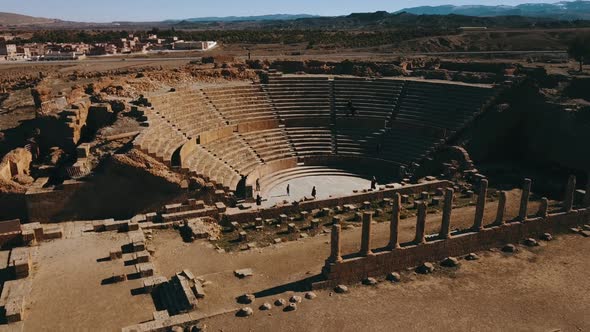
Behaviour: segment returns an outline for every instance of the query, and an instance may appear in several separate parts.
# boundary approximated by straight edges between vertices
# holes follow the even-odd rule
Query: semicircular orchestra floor
[[[277,172],[261,178],[261,194],[263,201],[262,207],[270,207],[278,203],[298,201],[306,197],[311,197],[313,187],[316,186],[317,199],[323,199],[333,197],[339,197],[353,194],[353,190],[358,190],[369,189],[371,184],[371,180],[359,175],[345,170],[323,166],[302,166]],[[287,186],[289,186],[289,193],[287,193]]]

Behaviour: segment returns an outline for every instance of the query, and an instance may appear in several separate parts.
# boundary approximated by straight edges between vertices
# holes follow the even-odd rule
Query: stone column
[[[497,214],[494,224],[497,225],[503,225],[505,222],[504,217],[506,205],[507,195],[505,191],[500,191],[499,194],[499,199],[498,203]]]
[[[416,230],[416,234],[414,242],[417,244],[422,244],[426,243],[425,234],[425,227],[427,211],[427,205],[424,201],[418,203],[417,210],[417,217]]]
[[[573,208],[574,197],[576,185],[576,177],[572,174],[569,178],[565,193],[563,204],[563,207],[566,212],[570,212]]]
[[[337,224],[332,225],[331,238],[331,253],[329,258],[329,262],[340,262],[342,261],[341,252],[341,245],[340,241],[341,229],[341,225]]]
[[[583,207],[587,208],[590,207],[590,174],[588,174],[587,179],[587,183],[585,189],[585,193],[583,201]]]
[[[528,205],[530,196],[531,184],[531,180],[527,178],[525,178],[522,190],[520,206],[518,218],[521,221],[526,221],[528,212]]]
[[[360,255],[365,256],[371,255],[372,253],[371,248],[370,250],[371,244],[371,232],[372,218],[373,212],[363,212],[362,228],[362,232],[361,245]]]
[[[450,229],[452,210],[453,204],[454,188],[447,188],[445,192],[442,221],[439,236],[442,239],[448,239],[450,236]]]
[[[473,226],[473,230],[478,231],[483,230],[483,220],[487,195],[488,181],[487,179],[481,179],[480,181],[479,190],[476,209],[474,222]]]
[[[537,217],[546,218],[548,215],[548,200],[546,197],[542,197],[544,198],[541,198],[541,201],[537,215]]]
[[[392,250],[400,247],[399,242],[399,227],[401,207],[401,195],[398,193],[394,193],[392,211],[392,217],[390,225],[390,240],[387,248]]]

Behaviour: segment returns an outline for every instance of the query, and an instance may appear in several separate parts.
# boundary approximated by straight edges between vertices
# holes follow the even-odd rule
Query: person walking
[[[257,206],[261,206],[262,200],[262,198],[258,193],[256,199],[256,204]]]
[[[259,193],[260,189],[260,185],[259,178],[257,178],[256,181],[256,191],[258,191]]]
[[[290,196],[290,184],[288,184],[286,190],[288,196]]]
[[[311,196],[312,194],[312,197],[316,198],[317,194],[316,188],[315,185],[312,189]]]
[[[377,181],[375,176],[374,175],[371,181],[371,189],[373,190],[377,189],[376,188]]]

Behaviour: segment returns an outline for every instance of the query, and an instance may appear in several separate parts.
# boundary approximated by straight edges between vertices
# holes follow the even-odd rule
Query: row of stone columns
[[[390,238],[387,249],[392,250],[400,248],[399,235],[400,216],[402,208],[401,197],[400,193],[394,193],[392,204],[392,217],[390,225]],[[453,188],[447,188],[445,192],[441,227],[439,233],[439,239],[447,239],[451,237],[450,232],[454,193]],[[488,187],[488,179],[481,179],[479,186],[477,203],[474,222],[472,230],[480,232],[483,228],[483,223]],[[365,256],[373,255],[371,248],[371,240],[372,212],[364,212],[362,222],[362,233],[360,255]],[[426,237],[425,230],[426,226],[427,206],[426,202],[418,202],[417,207],[417,218],[414,244],[426,244]],[[532,181],[525,178],[523,185],[518,217],[518,221],[525,222],[528,216],[528,206],[530,198]],[[331,241],[331,249],[330,262],[338,262],[342,260],[340,239],[341,227],[338,223],[332,226]],[[574,197],[576,180],[575,176],[570,176],[564,199],[564,209],[568,212],[572,210]],[[505,223],[504,217],[507,200],[507,195],[505,191],[500,191],[496,218],[493,225],[501,225]],[[548,199],[543,196],[537,216],[544,218],[548,216]],[[590,183],[584,197],[584,207],[590,207]]]

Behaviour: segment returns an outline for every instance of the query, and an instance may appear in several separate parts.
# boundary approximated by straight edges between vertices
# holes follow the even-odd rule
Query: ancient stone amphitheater
[[[148,95],[148,107],[143,109],[146,129],[135,139],[134,146],[174,168],[180,169],[203,179],[220,191],[236,193],[240,197],[252,197],[257,179],[263,192],[278,184],[299,177],[326,175],[340,175],[364,177],[378,176],[382,179],[402,178],[406,172],[416,166],[433,151],[466,126],[492,103],[500,88],[489,85],[403,79],[370,79],[270,73],[265,83],[212,85]],[[351,103],[355,109],[354,116],[350,114]]]

